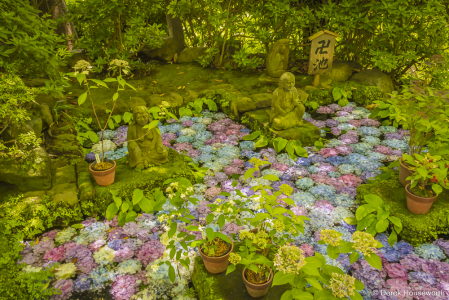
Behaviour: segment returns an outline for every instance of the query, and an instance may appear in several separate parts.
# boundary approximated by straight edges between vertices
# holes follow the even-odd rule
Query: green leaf
[[[98,84],[99,85],[103,86],[107,88],[109,88],[103,81],[95,79],[92,79],[90,80]]]
[[[339,257],[340,253],[339,247],[338,246],[334,246],[330,244],[327,247],[327,254],[330,258],[335,259],[337,259]]]
[[[358,252],[354,252],[352,253],[351,253],[349,257],[350,263],[351,264],[355,262],[359,259],[359,254]]]
[[[382,220],[387,219],[390,214],[390,212],[386,210],[379,210],[377,215],[377,219],[380,220]]]
[[[362,282],[357,279],[355,279],[355,289],[358,290],[363,290],[365,286],[364,285]]]
[[[268,145],[268,138],[264,135],[262,135],[255,143],[255,147],[257,148],[264,147]]]
[[[128,83],[126,83],[127,86],[131,88],[135,91],[137,92],[137,91],[133,86]]]
[[[359,221],[369,214],[374,211],[376,211],[376,207],[370,204],[366,204],[359,207],[356,212],[356,217]]]
[[[113,101],[116,101],[118,99],[119,95],[117,92],[115,93],[114,94],[112,98]]]
[[[227,275],[235,270],[236,266],[232,264],[229,264],[225,275]]]
[[[159,120],[154,120],[152,121],[148,124],[143,127],[144,128],[148,129],[149,130],[150,130],[158,126],[159,122]]]
[[[152,201],[151,201],[147,198],[146,197],[142,197],[138,204],[142,211],[149,214],[153,212],[154,208]]]
[[[308,278],[306,278],[306,281],[310,284],[315,288],[319,290],[322,290],[322,286],[321,285],[318,281],[318,280],[312,277]]]
[[[284,292],[280,300],[293,300],[292,291],[290,290],[288,290]]]
[[[87,92],[86,92],[82,94],[78,97],[78,104],[81,105],[84,103],[87,98]]]
[[[212,241],[215,237],[215,233],[213,229],[213,228],[208,227],[207,229],[206,227],[206,236],[210,243],[211,241],[212,243]]]
[[[138,216],[136,212],[132,210],[131,210],[127,213],[126,218],[125,223],[126,221],[126,223],[134,221],[137,217]]]
[[[374,254],[368,255],[364,255],[365,260],[373,267],[380,270],[382,269],[382,263],[380,258],[378,255],[373,253]]]
[[[99,138],[97,134],[93,131],[89,130],[91,131],[87,131],[87,134],[90,139],[93,143],[97,143],[99,142]]]
[[[113,194],[113,199],[115,203],[118,208],[120,207],[122,203],[122,199],[121,198],[114,195]]]
[[[170,265],[169,268],[169,278],[172,282],[173,283],[175,282],[176,276],[175,271],[172,265]]]
[[[108,120],[108,125],[111,130],[115,129],[114,128],[114,125],[113,120],[114,119],[110,118]]]
[[[121,116],[119,115],[114,115],[116,116],[112,116],[117,124],[119,124],[121,121]]]
[[[114,82],[118,81],[114,78],[107,78],[102,81],[106,82]]]
[[[280,180],[277,176],[270,174],[268,174],[262,177],[264,178],[261,179],[264,179],[272,181],[280,181]]]
[[[255,168],[251,168],[249,169],[245,172],[244,177],[245,180],[249,178],[249,177],[253,175],[253,174],[256,170]]]
[[[281,271],[280,271],[276,273],[273,279],[273,281],[272,286],[279,285],[283,285],[287,283],[292,283],[296,275],[292,273],[288,273],[286,274]]]
[[[307,265],[308,264],[304,265],[301,269],[304,273],[309,275],[316,276],[320,276],[320,274],[317,268],[309,266]]]
[[[169,238],[170,238],[176,233],[177,229],[177,224],[176,222],[172,222],[170,225],[170,231],[169,229],[168,234]]]
[[[70,227],[74,228],[84,228],[84,225],[82,224],[75,224]]]
[[[125,112],[123,116],[123,119],[125,123],[129,123],[133,115],[133,114],[129,112]]]
[[[213,221],[214,217],[214,215],[215,214],[211,213],[207,215],[206,220],[207,224],[209,224]]]
[[[42,290],[43,290],[47,289],[51,281],[49,280],[44,286],[43,284]]]
[[[304,292],[298,289],[294,289],[292,290],[292,294],[294,298],[295,299],[308,300],[312,300],[314,299],[312,294],[308,292]]]
[[[126,213],[122,212],[120,212],[117,219],[118,221],[119,226],[123,226],[126,222]]]
[[[223,240],[228,243],[231,243],[231,240],[224,234],[220,232],[215,232],[214,236],[219,238]]]
[[[81,73],[78,73],[76,76],[77,79],[80,85],[81,85],[86,78],[85,74]]]
[[[337,298],[333,295],[331,291],[327,290],[322,290],[314,293],[315,297],[314,299],[323,300],[329,300],[342,299],[346,299],[344,298]]]
[[[121,207],[122,212],[126,212],[128,210],[129,206],[130,205],[126,202],[124,202]]]
[[[357,225],[357,219],[354,217],[348,217],[342,220],[344,221],[349,225]]]
[[[389,222],[388,220],[384,219],[380,220],[379,220],[376,225],[376,230],[378,233],[383,232],[388,228]]]
[[[443,188],[438,184],[434,184],[432,185],[432,189],[438,196],[443,190]]]
[[[106,217],[108,220],[112,220],[117,213],[119,209],[116,205],[115,203],[111,203],[107,208],[106,213]]]
[[[220,230],[221,230],[225,223],[225,219],[224,215],[220,215],[217,220],[217,224],[219,225]]]
[[[369,194],[364,196],[364,200],[369,204],[370,204],[375,207],[381,208],[383,203],[383,200],[379,197],[378,196],[373,194]]]
[[[242,139],[246,141],[253,140],[259,136],[260,136],[261,132],[259,131],[255,131],[250,134],[243,137]]]
[[[274,138],[273,143],[274,149],[279,153],[287,144],[288,142],[289,141],[281,137],[279,137],[275,139]]]
[[[397,241],[397,235],[395,230],[392,230],[392,231],[388,239],[388,241],[389,245],[393,247],[393,246]]]
[[[353,300],[363,300],[363,298],[360,294],[359,292],[355,291],[354,290],[354,294],[349,296],[350,299]]]
[[[137,189],[136,188],[133,192],[133,205],[134,205],[140,202],[143,196],[143,190]]]

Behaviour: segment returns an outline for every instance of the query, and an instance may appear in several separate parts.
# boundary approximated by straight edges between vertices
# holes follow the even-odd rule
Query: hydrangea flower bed
[[[232,186],[231,174],[241,174],[253,166],[247,161],[253,157],[268,159],[272,164],[267,166],[261,171],[261,175],[272,174],[278,176],[284,184],[290,185],[294,191],[290,197],[297,204],[292,210],[295,214],[308,216],[304,235],[300,234],[295,240],[295,245],[301,248],[307,256],[313,255],[314,251],[321,253],[328,259],[325,246],[318,244],[321,229],[333,229],[341,233],[343,239],[349,241],[356,227],[345,223],[343,219],[353,216],[356,208],[356,187],[380,174],[380,167],[407,150],[406,133],[389,126],[380,126],[379,122],[368,118],[370,112],[351,103],[344,108],[335,104],[318,108],[318,113],[334,116],[325,121],[314,121],[308,113],[303,118],[322,127],[331,127],[334,138],[329,140],[321,150],[311,147],[306,148],[309,158],[298,157],[295,162],[285,153],[279,154],[273,149],[256,150],[254,142],[241,139],[252,131],[235,123],[222,113],[203,112],[203,117],[183,117],[179,122],[175,120],[159,125],[164,145],[190,156],[195,162],[214,170],[206,175],[203,184],[194,184],[195,197],[201,201],[194,208],[192,214],[200,223],[211,210],[206,206],[219,198],[226,201],[226,197],[217,195],[223,191],[231,193],[231,197],[235,197],[234,189],[239,189],[248,196],[255,193],[249,189],[257,183],[250,180],[244,183],[242,175],[236,187]],[[61,295],[54,295],[52,299],[70,299],[72,292],[95,291],[109,286],[112,297],[117,300],[159,299],[190,300],[196,299],[186,295],[198,249],[190,249],[190,269],[180,267],[181,275],[174,284],[168,279],[168,265],[157,265],[162,260],[176,266],[165,249],[169,242],[161,215],[175,209],[167,203],[157,215],[141,214],[136,220],[119,227],[116,218],[99,223],[94,217],[83,221],[84,229],[70,228],[50,231],[44,234],[37,245],[26,242],[21,263],[26,263],[25,272],[35,272],[59,263],[52,286],[62,291]],[[343,261],[342,268],[364,283],[363,299],[412,299],[410,296],[390,296],[396,292],[428,292],[432,295],[413,299],[441,299],[430,293],[441,291],[449,292],[449,241],[440,240],[414,248],[403,240],[392,247],[387,242],[388,235],[382,234],[376,237],[385,247],[378,250],[383,266],[382,271],[373,268],[363,259],[353,264]],[[122,126],[115,132],[107,132],[108,139],[126,141],[126,126]],[[122,144],[107,157],[115,159],[128,155]],[[230,222],[224,226],[224,232],[229,235],[243,229]],[[247,209],[258,210],[257,205],[248,202]],[[273,190],[279,190],[280,182],[273,182]],[[86,156],[86,161],[92,161],[93,152]],[[178,230],[183,231],[185,224],[179,223]]]

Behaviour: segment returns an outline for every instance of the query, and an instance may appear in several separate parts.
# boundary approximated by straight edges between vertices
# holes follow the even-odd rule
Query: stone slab
[[[52,179],[52,185],[54,186],[65,183],[76,183],[76,175],[75,166],[72,166],[68,165],[61,168],[56,169],[54,175]]]
[[[59,184],[55,186],[53,186],[53,188],[47,192],[47,195],[52,198],[52,200],[56,203],[63,201],[68,203],[69,205],[73,207],[74,206],[78,203],[78,199],[76,183],[62,183],[64,184]]]

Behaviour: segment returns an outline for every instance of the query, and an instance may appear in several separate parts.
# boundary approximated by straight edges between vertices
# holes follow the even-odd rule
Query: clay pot
[[[243,280],[246,286],[246,288],[250,296],[254,298],[260,298],[264,296],[268,293],[268,289],[270,288],[273,278],[273,273],[271,269],[270,270],[270,279],[266,283],[260,284],[254,284],[250,282],[247,280],[245,275],[247,270],[249,269],[245,268],[244,269],[242,273]]]
[[[97,162],[92,163],[89,167],[90,172],[93,176],[95,179],[96,183],[100,186],[108,186],[112,184],[114,182],[115,178],[116,163],[112,160],[106,160],[104,161],[113,163],[113,167],[109,169],[100,171],[96,170],[93,169],[93,167],[96,163]]]
[[[407,201],[407,207],[409,211],[415,214],[427,214],[433,204],[436,200],[438,196],[438,195],[433,196],[435,197],[429,198],[421,197],[414,194],[409,190],[410,188],[410,184],[406,184],[405,190]]]
[[[402,185],[405,186],[411,183],[411,181],[410,180],[406,180],[406,178],[413,175],[413,172],[409,169],[409,165],[406,162],[405,163],[401,157],[399,160],[400,167],[399,165],[399,180]]]
[[[208,272],[212,274],[218,274],[226,271],[229,263],[228,259],[230,254],[233,250],[233,243],[231,239],[231,246],[227,253],[225,255],[218,257],[210,257],[205,255],[201,249],[200,249],[199,253],[201,257]]]

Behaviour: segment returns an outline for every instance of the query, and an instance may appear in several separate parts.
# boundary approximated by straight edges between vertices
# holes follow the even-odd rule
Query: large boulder
[[[35,169],[22,168],[16,164],[14,160],[10,158],[0,158],[0,181],[6,182],[15,185],[20,192],[34,191],[39,190],[46,190],[51,188],[52,177],[51,170],[51,159],[44,148],[40,147],[32,150],[36,156],[36,164],[37,168]]]
[[[206,50],[207,50],[207,47],[189,47],[182,50],[177,60],[178,63],[186,63],[195,61],[199,58],[197,57],[204,55]]]
[[[334,62],[332,66],[331,75],[330,73],[333,82],[340,82],[347,81],[352,75],[351,67],[347,63],[341,62]]]
[[[355,71],[360,72],[363,68],[363,66],[359,63],[351,61],[346,61],[334,60],[333,63],[333,65],[343,63],[349,66],[351,70],[351,71]]]
[[[192,90],[186,88],[184,91],[183,100],[183,104],[186,105],[191,102],[194,102],[198,97],[198,93]]]
[[[31,115],[29,115],[30,119],[25,121],[21,124],[20,125],[12,126],[9,127],[4,131],[3,136],[4,141],[9,141],[17,139],[20,134],[26,134],[33,131],[38,139],[41,135],[43,126],[43,122],[41,118]]]
[[[142,97],[131,97],[129,98],[124,100],[128,107],[131,112],[132,112],[132,109],[137,106],[145,106],[147,105],[145,101]]]
[[[149,96],[146,100],[146,106],[150,108],[156,106],[158,106],[164,101],[168,102],[172,108],[178,108],[184,105],[184,101],[183,97],[179,94],[174,92],[170,92],[161,96],[157,94],[153,94]]]
[[[367,69],[353,75],[350,80],[365,84],[365,85],[378,87],[382,93],[386,94],[391,93],[394,89],[393,83],[391,78],[387,75],[382,72],[378,67],[373,69]]]
[[[154,49],[152,49],[144,48],[141,52],[147,56],[151,58],[156,58],[161,59],[167,61],[171,61],[176,53],[180,53],[183,49],[179,49],[179,45],[176,42],[173,37],[164,37],[163,40],[163,44],[160,48]]]

